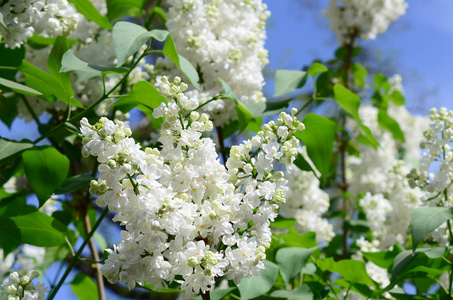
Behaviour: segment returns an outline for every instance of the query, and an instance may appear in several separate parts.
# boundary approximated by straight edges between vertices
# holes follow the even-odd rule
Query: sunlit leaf
[[[22,155],[26,175],[29,182],[40,203],[40,206],[54,193],[57,188],[59,188],[66,178],[69,170],[69,159],[52,147],[38,147],[25,151]]]

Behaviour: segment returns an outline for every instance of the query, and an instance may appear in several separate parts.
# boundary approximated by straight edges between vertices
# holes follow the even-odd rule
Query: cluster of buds
[[[32,281],[40,276],[38,272],[32,271],[29,276],[24,272],[12,272],[7,279],[4,280],[1,286],[2,290],[6,292],[6,295],[2,295],[2,299],[15,300],[29,299],[40,300],[45,300],[45,295],[49,290],[45,287],[43,283],[39,283],[35,285]]]

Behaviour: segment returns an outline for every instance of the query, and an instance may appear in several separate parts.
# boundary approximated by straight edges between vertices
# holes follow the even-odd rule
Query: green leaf
[[[113,66],[103,66],[93,65],[83,61],[78,58],[74,54],[70,48],[64,54],[62,58],[62,63],[61,72],[77,71],[87,73],[87,77],[92,77],[101,76],[102,74],[115,73],[125,73],[129,70],[125,68],[117,68]]]
[[[158,90],[150,83],[145,81],[140,81],[133,86],[131,91],[113,104],[124,113],[128,112],[133,108],[140,104],[152,109],[157,108],[162,102],[166,103],[167,102],[166,98],[160,95]]]
[[[296,132],[295,136],[302,140],[306,146],[308,155],[316,167],[322,174],[321,178],[323,182],[326,182],[328,173],[332,159],[334,144],[336,129],[335,123],[329,119],[312,113],[310,113],[304,118],[303,122],[305,126],[305,130]]]
[[[177,53],[174,41],[170,34],[166,31],[162,30],[155,30],[149,31],[144,27],[128,22],[117,22],[113,29],[113,43],[116,56],[118,60],[117,67],[122,66],[130,56],[137,52],[151,37],[159,41],[166,41],[162,50],[153,50],[152,53],[161,53],[167,56],[185,75],[195,88],[199,89],[198,80],[199,82],[199,77],[195,68],[191,65],[189,61]]]
[[[26,195],[21,195],[14,194],[5,198],[0,201],[0,217],[12,217],[16,216],[25,215],[37,211],[36,207],[26,204]]]
[[[307,79],[307,72],[302,71],[288,70],[277,70],[275,74],[274,80],[275,92],[274,96],[277,97],[291,92],[299,88],[303,87]]]
[[[27,44],[29,44],[32,48],[37,49],[41,49],[51,45],[54,45],[55,43],[56,38],[53,38],[45,37],[37,35],[33,35],[33,36],[27,39]],[[67,39],[67,43],[69,48],[70,48],[75,44],[79,42],[78,40],[74,39]]]
[[[401,248],[397,245],[395,245],[391,251],[371,252],[362,252],[363,256],[368,260],[380,267],[383,268],[390,270],[390,268],[393,264],[395,258],[398,254],[402,252]]]
[[[13,93],[7,93],[3,95],[0,95],[0,120],[6,125],[10,128],[12,123],[16,117],[18,113],[17,106],[17,102],[21,100],[17,94]]]
[[[314,78],[317,75],[328,71],[327,67],[320,63],[315,62],[309,67],[308,71],[308,74]]]
[[[277,279],[279,269],[277,265],[269,261],[264,261],[265,268],[260,270],[260,276],[254,276],[242,279],[238,287],[240,292],[241,298],[243,300],[251,299],[262,295],[271,289]]]
[[[304,284],[300,287],[296,289],[290,290],[277,290],[271,293],[271,296],[274,297],[280,298],[284,298],[288,300],[310,300],[314,298],[313,294],[308,286]]]
[[[393,91],[389,98],[395,105],[400,106],[404,105],[405,103],[405,99],[403,95],[400,91],[396,90],[394,91]]]
[[[163,49],[161,53],[165,54],[185,75],[195,88],[199,90],[200,88],[199,83],[198,85],[199,77],[198,73],[196,70],[188,60],[182,56],[178,54],[175,46],[174,41],[171,35],[168,35],[166,42]]]
[[[278,250],[276,256],[276,261],[283,279],[285,283],[286,287],[288,287],[292,278],[297,274],[301,272],[303,268],[306,264],[311,255],[316,248],[309,248],[311,249],[296,247],[286,247]]]
[[[252,113],[248,111],[248,110],[245,106],[237,97],[230,87],[225,81],[220,78],[218,78],[224,88],[224,91],[223,96],[235,102],[236,106],[235,109],[237,114],[238,120],[238,126],[239,132],[242,132],[246,128],[248,124],[253,118],[253,117]]]
[[[355,94],[340,84],[335,84],[334,89],[335,101],[349,114],[355,119],[359,126],[365,134],[365,136],[370,144],[376,148],[379,144],[372,134],[370,129],[361,122],[359,114],[360,98]]]
[[[78,12],[85,16],[88,20],[92,21],[101,27],[107,29],[112,30],[113,28],[107,18],[101,15],[91,2],[92,1],[86,0],[68,0],[68,2],[74,4]]]
[[[270,226],[274,228],[284,229],[291,228],[295,223],[295,219],[283,219],[283,218],[279,220],[275,220],[274,222],[271,222]]]
[[[158,6],[154,6],[153,9],[153,13],[157,14],[161,19],[163,22],[164,24],[167,20],[167,18],[165,12],[162,8]]]
[[[74,278],[70,284],[72,289],[72,290],[77,297],[82,300],[89,299],[99,299],[99,296],[97,290],[97,286],[96,284],[91,277],[83,273],[78,273]]]
[[[391,278],[391,282],[396,284],[398,277],[402,277],[420,266],[429,266],[429,262],[433,262],[433,260],[438,259],[451,249],[451,247],[438,247],[436,248],[425,248],[417,249],[414,254],[411,250],[404,251],[397,255],[394,261],[394,265],[392,271]]]
[[[3,14],[0,12],[0,24],[4,26],[6,29],[7,27],[4,22]]]
[[[69,99],[66,94],[65,90],[57,80],[56,78],[32,65],[24,60],[18,70],[21,71],[27,75],[33,80],[34,84],[32,87],[38,91],[44,94],[50,93],[62,101],[68,104]],[[84,107],[75,99],[71,97],[71,105],[82,108]]]
[[[353,63],[352,65],[353,81],[356,86],[360,88],[363,88],[365,84],[365,81],[368,75],[368,73],[366,69],[360,64],[356,63]]]
[[[254,132],[258,132],[262,130],[262,125],[263,119],[260,117],[256,117],[258,118],[253,118],[248,124],[245,130],[251,131]]]
[[[12,49],[10,48],[6,48],[5,44],[0,44],[0,66],[11,67],[19,67],[21,64],[25,56],[25,48],[23,45],[19,48]],[[11,69],[13,70],[7,69],[0,69],[0,77],[9,80],[14,81],[17,70]]]
[[[55,194],[64,194],[71,193],[80,189],[88,189],[90,186],[90,181],[94,179],[92,176],[84,175],[78,175],[71,177],[64,180],[60,188],[59,188],[55,190]]]
[[[385,292],[390,290],[397,284],[401,283],[407,278],[425,277],[428,273],[431,278],[440,276],[444,271],[450,268],[441,257],[448,251],[451,251],[452,247],[422,248],[417,249],[414,254],[409,250],[404,251],[397,255],[395,259],[391,277],[391,283],[386,287],[379,290],[373,294],[373,296],[380,295]]]
[[[165,40],[169,34],[168,32],[161,30],[157,30],[149,31],[145,28],[136,24],[129,22],[125,22],[121,21],[116,23],[113,28],[112,38],[115,54],[118,60],[117,67],[121,66],[125,63],[127,59],[135,53],[152,37],[160,41]]]
[[[387,76],[381,73],[376,73],[373,79],[375,85],[375,89],[377,90],[382,89],[386,92],[388,92],[390,88],[390,85],[387,80]]]
[[[441,225],[453,217],[453,208],[433,207],[423,207],[421,208],[416,208],[412,213],[411,219],[411,223],[412,247],[414,252],[418,244],[430,233],[436,229]]]
[[[68,51],[68,47],[67,43],[66,38],[62,36],[58,36],[55,41],[48,59],[47,65],[50,72],[55,78],[63,89],[65,96],[65,98],[68,102],[70,98],[74,96],[74,94],[69,73],[61,73],[60,70],[62,66],[62,59],[65,52]]]
[[[36,211],[26,215],[12,217],[0,218],[0,235],[3,239],[0,239],[0,247],[2,248],[7,252],[15,249],[19,244],[24,243],[30,244],[35,246],[48,247],[58,246],[65,243],[65,236],[68,231],[67,227],[55,219],[39,211]]]
[[[404,134],[396,120],[389,116],[386,110],[382,108],[379,108],[378,113],[378,122],[381,128],[382,128],[390,132],[395,140],[400,140],[398,141],[405,142],[405,138]]]
[[[54,193],[57,188],[59,188],[64,181],[69,171],[69,159],[52,147],[38,147],[40,148],[29,149],[22,154],[26,176],[29,181],[32,188],[39,200],[40,206]]]
[[[244,107],[252,114],[253,118],[257,118],[262,116],[264,111],[266,107],[266,103],[251,103],[243,102]]]
[[[119,20],[126,16],[131,17],[137,17],[141,15],[143,6],[146,1],[144,0],[106,0],[108,12],[107,16],[112,23]]]
[[[336,263],[332,257],[328,257],[328,258],[317,259],[316,264],[319,268],[321,270],[324,272],[328,271],[333,273],[334,267]]]
[[[346,280],[352,283],[364,284],[367,285],[375,285],[371,278],[369,276],[366,270],[366,264],[364,261],[360,261],[354,260],[347,259],[336,262],[333,267],[333,271],[341,275]]]
[[[14,91],[21,94],[28,95],[32,95],[34,96],[41,95],[41,93],[35,90],[24,85],[20,84],[16,82],[1,78],[0,79],[0,85],[2,85],[10,88]]]
[[[267,101],[265,110],[262,114],[262,116],[274,115],[279,113],[283,111],[288,107],[292,100],[293,99],[288,99],[290,100],[274,101]]]
[[[293,227],[281,238],[283,238],[284,244],[290,247],[312,248],[317,246],[316,239],[316,234],[313,232],[309,232],[302,235],[301,235],[296,231],[294,227]]]
[[[20,142],[8,140],[1,138],[0,139],[0,164],[2,164],[13,160],[18,156],[24,151],[29,148],[33,147],[33,143],[24,142]]]

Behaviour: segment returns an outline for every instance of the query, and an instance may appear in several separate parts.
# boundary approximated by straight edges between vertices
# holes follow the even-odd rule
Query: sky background
[[[428,108],[444,106],[453,110],[453,102],[450,97],[453,93],[453,0],[414,0],[409,2],[409,6],[405,15],[391,25],[387,31],[375,40],[360,41],[361,46],[373,49],[377,56],[396,70],[403,76],[403,84],[405,88],[407,105],[413,113],[428,115]],[[271,0],[265,0],[271,13],[268,29],[268,38],[265,46],[269,51],[270,62],[269,67],[273,69],[298,69],[309,64],[315,59],[327,60],[332,58],[334,52],[338,47],[333,33],[329,29],[328,19],[322,15],[322,11],[328,6],[328,0],[285,0],[281,1]],[[273,84],[268,84],[266,89],[273,92]]]
[[[453,0],[414,0],[409,2],[409,7],[406,14],[390,26],[387,32],[372,41],[361,41],[362,46],[373,49],[374,53],[385,63],[402,75],[405,88],[407,105],[413,113],[427,115],[429,108],[444,106],[453,110],[453,103],[450,96],[453,92]],[[328,0],[265,0],[271,12],[268,29],[268,38],[265,46],[269,50],[270,70],[289,69],[297,70],[310,63],[315,59],[327,60],[333,57],[333,53],[337,48],[334,34],[329,30],[328,20],[322,15],[322,11],[328,4]],[[26,124],[16,119],[10,131],[3,123],[0,123],[0,136],[19,140],[23,138],[34,139],[39,137],[35,124],[31,122]],[[69,286],[65,285],[59,293],[60,299],[74,299]],[[269,82],[266,87],[269,94],[273,94],[273,83]],[[53,266],[48,275],[55,274],[57,266]],[[110,294],[108,299],[118,299]]]

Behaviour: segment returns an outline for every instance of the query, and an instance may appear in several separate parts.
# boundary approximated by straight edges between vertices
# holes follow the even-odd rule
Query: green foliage
[[[106,0],[107,6],[108,11],[107,16],[110,22],[115,22],[121,19],[126,16],[136,17],[140,15],[143,7],[146,1],[144,0]]]
[[[253,119],[253,115],[247,108],[237,97],[228,84],[223,80],[219,78],[219,80],[224,88],[224,92],[222,96],[235,102],[235,109],[237,114],[238,120],[238,126],[239,132],[242,132],[247,126],[249,122]]]
[[[151,84],[149,82],[141,81],[134,85],[131,91],[115,103],[115,106],[124,113],[129,111],[135,107],[139,108],[143,107],[143,106],[152,110],[158,107],[162,102],[166,103],[167,102],[166,98],[160,95],[158,90]]]
[[[82,73],[83,75],[82,77],[86,79],[99,76],[105,75],[111,73],[125,73],[129,70],[125,68],[116,68],[112,66],[101,66],[90,64],[81,60],[74,55],[72,50],[68,49],[64,54],[61,61],[62,65],[61,72],[65,72],[74,71],[78,72],[78,74]]]
[[[55,194],[66,194],[74,192],[78,190],[83,189],[87,190],[90,186],[90,182],[94,179],[94,177],[86,175],[75,175],[77,176],[70,177],[64,180],[60,188],[55,189]]]
[[[453,208],[433,207],[420,207],[422,208],[417,208],[412,212],[411,221],[411,231],[413,244],[412,248],[415,253],[418,244],[430,233],[436,229],[441,225],[453,217]]]
[[[90,276],[87,275],[82,273],[78,273],[74,278],[70,284],[71,288],[76,296],[80,299],[82,300],[87,299],[91,299],[95,300],[99,298],[97,290],[97,286]]]
[[[368,143],[375,148],[379,146],[378,142],[373,136],[370,129],[365,125],[364,125],[360,119],[359,112],[358,112],[360,104],[360,98],[355,94],[340,84],[335,84],[334,89],[335,101],[351,116],[353,117],[359,126],[365,134],[365,137]]]
[[[3,14],[0,12],[0,24],[6,28],[7,28],[4,22]]]
[[[11,49],[5,47],[5,44],[0,44],[0,66],[9,67],[19,67],[21,64],[25,56],[25,47],[23,46],[19,48]],[[13,81],[17,72],[15,69],[0,69],[0,78],[1,78]]]
[[[38,198],[41,207],[47,199],[54,193],[56,189],[60,187],[67,175],[69,170],[69,159],[52,147],[35,147],[24,152],[22,155],[26,175],[34,192]]]
[[[354,85],[355,85],[360,88],[362,88],[365,86],[367,75],[368,77],[368,73],[365,67],[358,63],[353,63],[352,66],[352,73],[354,74],[353,79]]]
[[[381,108],[379,108],[378,113],[378,122],[381,128],[382,128],[390,132],[395,140],[399,140],[399,141],[403,142],[405,141],[405,137],[403,132],[400,127],[397,121],[390,117],[385,109]]]
[[[316,62],[309,67],[309,68],[307,73],[314,78],[316,75],[321,74],[328,71],[328,70],[323,64]]]
[[[251,299],[263,295],[271,289],[277,279],[279,268],[278,266],[268,260],[264,261],[265,268],[260,270],[260,274],[258,276],[254,276],[242,279],[239,286],[238,286],[242,300]]]
[[[20,84],[16,82],[1,78],[0,79],[0,86],[3,85],[3,86],[11,88],[14,91],[21,94],[28,95],[41,95],[41,93],[35,90],[24,85]]]
[[[91,2],[92,1],[86,0],[68,0],[68,2],[74,4],[78,12],[85,16],[88,20],[92,21],[97,24],[101,27],[107,29],[112,30],[112,27],[108,19],[100,14]]]
[[[295,90],[296,89],[303,87],[307,79],[307,72],[302,71],[286,70],[277,70],[275,74],[274,82],[275,88],[275,92],[274,97],[282,96]]]
[[[306,144],[308,154],[313,163],[322,174],[321,179],[324,183],[327,181],[327,175],[331,164],[336,128],[335,123],[329,119],[309,112],[303,121],[306,130],[298,131],[295,135]]]
[[[3,123],[9,127],[10,127],[12,123],[17,116],[17,101],[20,101],[19,96],[14,93],[7,93],[3,95],[0,95],[0,119]]]
[[[0,139],[0,164],[2,164],[13,160],[18,156],[24,151],[30,148],[34,145],[28,142],[19,142],[8,140],[1,138]]]
[[[276,261],[283,279],[287,288],[290,284],[290,281],[295,275],[300,273],[310,257],[313,252],[317,248],[310,248],[310,249],[298,247],[286,247],[278,250],[276,254]]]
[[[71,82],[70,75],[69,73],[61,73],[60,70],[62,66],[62,59],[65,52],[68,51],[68,45],[65,37],[58,36],[56,39],[51,51],[47,64],[48,69],[50,72],[58,82],[63,89],[65,95],[65,99],[70,100],[74,95]]]
[[[70,91],[66,90],[57,79],[53,76],[41,70],[27,62],[23,61],[22,65],[18,69],[24,73],[25,73],[26,81],[26,85],[42,93],[45,97],[40,98],[44,100],[50,102],[54,102],[56,98],[68,104],[71,100],[71,105],[82,108],[84,107],[75,99],[70,95]]]
[[[0,247],[4,250],[6,254],[9,253],[19,246],[21,243],[25,243],[37,246],[48,247],[58,246],[66,242],[65,237],[69,232],[66,226],[55,219],[39,211],[35,211],[25,215],[10,217],[0,217],[0,231],[2,238],[0,241]]]
[[[154,6],[153,9],[153,13],[159,16],[164,23],[166,22],[167,18],[165,11],[160,7],[158,6]]]
[[[345,259],[335,263],[333,267],[333,271],[339,274],[346,280],[351,283],[355,283],[367,285],[376,285],[369,276],[366,270],[366,263],[362,261]]]
[[[289,100],[275,101],[267,101],[265,104],[265,109],[262,113],[262,116],[266,116],[278,114],[279,113],[287,108],[293,99],[287,99]]]
[[[395,258],[398,254],[402,252],[401,248],[397,245],[395,245],[391,251],[369,252],[362,252],[363,256],[368,260],[380,267],[388,270],[391,271],[391,267],[393,266],[393,262]]]
[[[149,53],[161,53],[167,56],[186,76],[195,88],[199,89],[198,83],[199,79],[198,74],[193,66],[184,58],[178,54],[172,37],[167,31],[161,30],[153,30],[149,31],[144,27],[128,22],[117,22],[113,29],[113,43],[116,56],[118,60],[117,67],[122,66],[128,58],[138,51],[151,37],[159,41],[166,41],[162,50],[154,50]]]
[[[289,290],[277,290],[271,293],[271,296],[277,298],[283,298],[289,300],[307,300],[314,299],[314,296],[308,285],[303,285],[300,287],[295,289]]]

